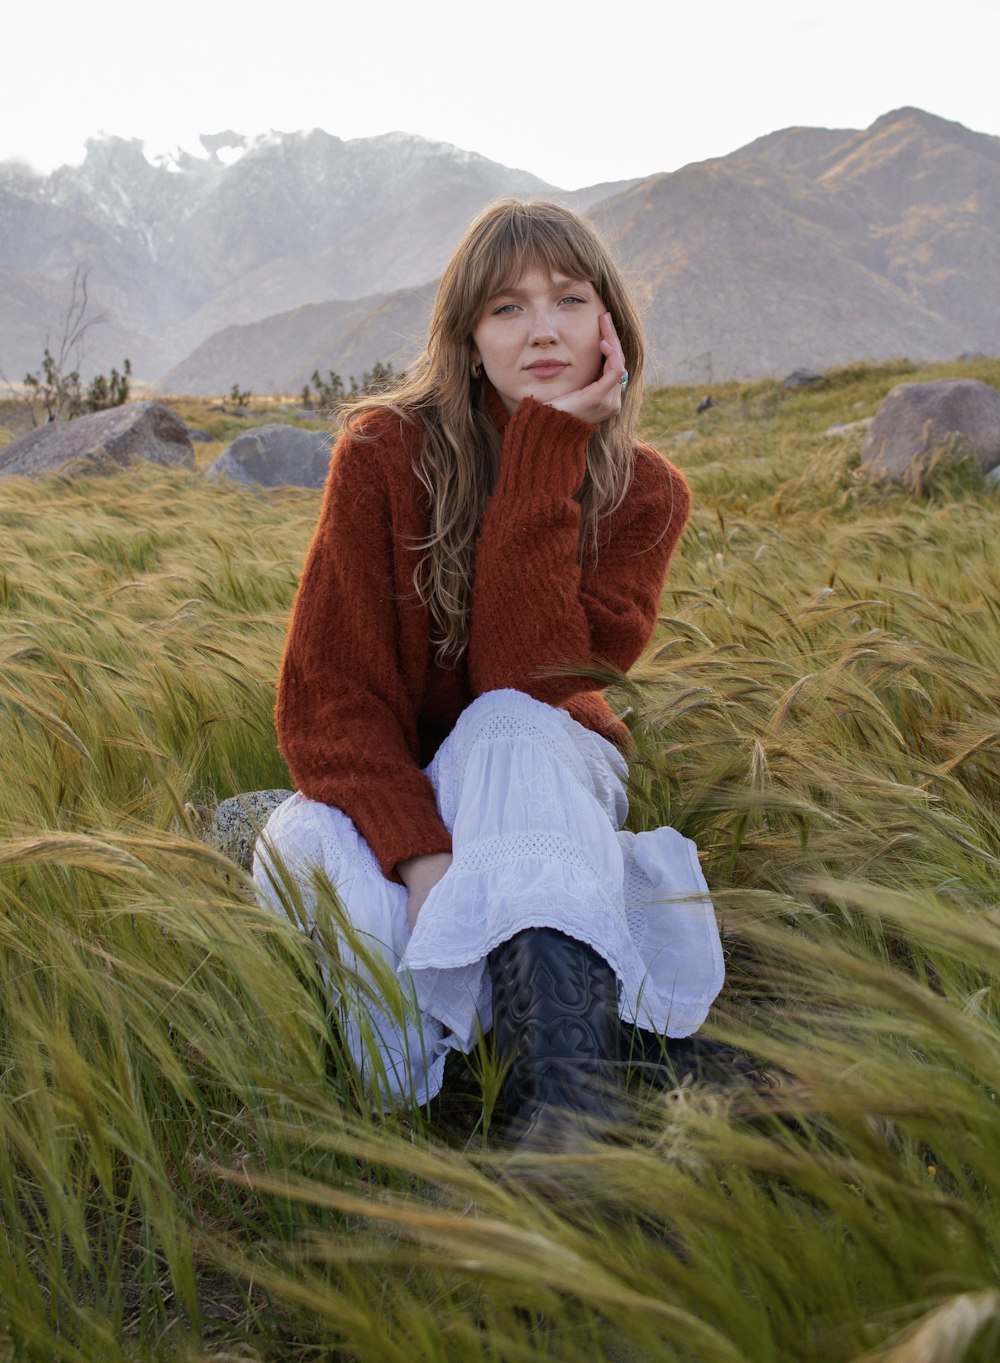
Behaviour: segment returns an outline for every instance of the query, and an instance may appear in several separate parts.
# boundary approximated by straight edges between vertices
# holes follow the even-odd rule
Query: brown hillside
[[[917,359],[946,358],[966,351],[1000,352],[1000,141],[914,109],[886,115],[864,132],[795,128],[776,133],[723,157],[637,182],[591,211],[626,263],[645,301],[652,379],[695,383],[776,373],[801,365],[818,366],[904,355]],[[350,305],[324,305],[325,312],[271,318],[200,348],[164,381],[167,387],[219,392],[243,363],[249,383],[291,390],[319,362],[342,373],[362,371],[380,358],[404,364],[416,347],[430,301],[423,293],[381,296]]]
[[[406,364],[424,328],[429,288],[473,212],[498,194],[560,194],[530,174],[496,165],[475,154],[405,134],[346,141],[315,131],[258,138],[233,164],[222,164],[210,138],[206,157],[180,156],[173,165],[150,165],[137,142],[111,138],[92,141],[85,163],[42,178],[11,165],[0,166],[0,272],[9,306],[0,310],[0,370],[17,377],[39,362],[45,339],[61,322],[66,281],[78,263],[89,267],[93,313],[106,315],[111,326],[94,330],[85,372],[131,357],[137,381],[157,379],[162,390],[210,393],[248,385],[258,392],[297,390],[315,367],[359,374],[381,359]],[[562,197],[588,212],[619,249],[646,303],[653,379],[697,382],[901,355],[927,360],[968,352],[1000,353],[1000,141],[915,109],[899,109],[862,131],[793,128],[767,135],[729,155],[637,182],[594,186]]]

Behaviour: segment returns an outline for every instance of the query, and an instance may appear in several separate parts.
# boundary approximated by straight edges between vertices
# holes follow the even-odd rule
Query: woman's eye
[[[565,297],[561,301],[562,303],[579,304],[583,304],[586,300],[580,296],[570,295]]]
[[[517,305],[511,303],[501,305],[494,309],[494,315],[500,315],[509,314],[515,311]]]

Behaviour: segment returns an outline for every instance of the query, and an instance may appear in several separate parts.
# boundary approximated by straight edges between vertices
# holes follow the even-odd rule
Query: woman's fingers
[[[621,388],[620,377],[615,376],[616,371],[604,372],[594,383],[587,387],[551,400],[548,405],[571,413],[580,419],[596,425],[621,411]]]
[[[620,382],[621,376],[626,370],[623,351],[611,314],[607,312],[600,317],[600,326],[602,337],[602,344],[606,343],[609,348],[606,351],[606,368],[614,368],[616,381]]]
[[[606,415],[612,415],[621,410],[622,387],[620,383],[625,372],[625,365],[622,347],[610,313],[601,314],[599,322],[601,334],[600,348],[605,357],[601,375],[592,387],[602,392],[607,410]]]
[[[603,376],[590,386],[551,400],[547,405],[568,412],[582,420],[596,425],[614,415],[620,410],[620,383],[611,382],[610,387],[607,379]]]

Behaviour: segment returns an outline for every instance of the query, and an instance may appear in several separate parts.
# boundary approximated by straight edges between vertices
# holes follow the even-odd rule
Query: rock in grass
[[[331,455],[329,436],[326,432],[318,432],[282,424],[269,424],[243,433],[206,469],[206,476],[213,480],[226,478],[243,483],[267,487],[294,486],[319,489],[324,485]]]
[[[820,372],[804,368],[796,368],[786,376],[782,383],[782,387],[789,389],[818,386],[824,383],[826,376]]]
[[[247,872],[251,870],[255,844],[261,830],[272,813],[295,792],[283,789],[268,789],[248,792],[223,800],[210,817],[199,817],[195,819],[202,840],[214,847]],[[197,812],[189,808],[189,815]]]
[[[857,432],[866,431],[871,427],[873,418],[868,417],[850,422],[836,423],[825,429],[823,433],[824,437],[847,437]]]
[[[64,422],[49,423],[23,435],[0,450],[0,477],[41,477],[56,473],[66,476],[117,471],[142,460],[166,466],[193,468],[194,457],[186,425],[171,409],[160,402],[131,403]]]
[[[937,457],[944,451],[969,451],[984,476],[1000,464],[1000,394],[988,384],[972,379],[950,379],[900,384],[893,388],[880,406],[864,442],[861,455],[862,465],[880,477],[917,487]]]

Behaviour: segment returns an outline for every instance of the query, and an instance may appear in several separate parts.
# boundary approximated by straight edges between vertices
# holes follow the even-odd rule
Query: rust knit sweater
[[[344,810],[371,847],[385,875],[396,880],[396,863],[414,856],[452,850],[429,783],[421,771],[468,704],[481,693],[511,687],[570,712],[582,724],[621,744],[627,737],[595,680],[565,670],[604,662],[627,671],[653,632],[668,562],[690,511],[690,495],[682,475],[649,447],[639,445],[626,500],[603,525],[597,562],[579,563],[581,511],[573,496],[582,483],[591,425],[556,409],[525,398],[510,417],[492,392],[489,408],[502,435],[500,475],[479,532],[467,652],[455,667],[440,667],[429,640],[428,614],[414,592],[415,544],[427,534],[426,494],[411,469],[420,431],[386,412],[369,419],[364,441],[342,436],[334,452],[319,520],[295,602],[279,682],[276,716],[279,744],[302,794]]]

